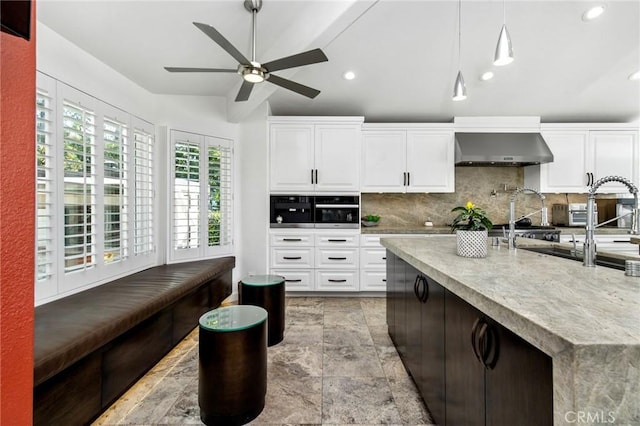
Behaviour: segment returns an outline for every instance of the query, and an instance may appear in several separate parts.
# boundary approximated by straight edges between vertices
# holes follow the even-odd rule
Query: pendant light
[[[459,69],[454,85],[453,100],[458,101],[466,99],[466,89],[463,77],[461,71],[461,6],[461,0],[459,0],[458,3],[458,69]]]
[[[512,44],[510,38],[509,34],[506,27],[506,0],[503,0],[503,25],[499,37],[495,52],[494,61],[494,65],[499,66],[510,64],[514,60]]]

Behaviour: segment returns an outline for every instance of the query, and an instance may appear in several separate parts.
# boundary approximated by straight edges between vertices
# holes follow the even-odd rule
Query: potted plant
[[[366,227],[375,226],[377,226],[380,219],[380,215],[373,215],[369,214],[362,217],[361,220],[362,225]]]
[[[457,255],[464,257],[468,257],[479,258],[486,257],[488,244],[488,232],[493,226],[492,222],[488,217],[486,212],[470,201],[464,206],[459,206],[452,209],[452,212],[457,212],[458,214],[451,223],[452,232],[456,230],[457,246]]]

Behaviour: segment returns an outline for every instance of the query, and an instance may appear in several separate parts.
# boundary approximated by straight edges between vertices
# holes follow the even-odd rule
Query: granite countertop
[[[428,227],[420,224],[412,225],[381,225],[367,227],[361,226],[361,234],[451,234],[451,227],[441,225]],[[628,230],[614,227],[602,227],[595,230],[595,235],[621,235],[628,234]],[[555,227],[564,235],[576,234],[577,235],[585,235],[585,227]]]
[[[561,414],[571,410],[604,410],[615,411],[619,424],[640,424],[640,370],[636,367],[640,356],[640,278],[625,276],[623,271],[601,267],[587,268],[578,262],[518,249],[510,251],[505,244],[490,248],[487,258],[473,259],[456,256],[456,238],[415,239],[399,238],[381,238],[382,245],[463,299],[552,357],[553,361],[555,424],[564,424]],[[554,244],[535,240],[518,240],[520,247]]]

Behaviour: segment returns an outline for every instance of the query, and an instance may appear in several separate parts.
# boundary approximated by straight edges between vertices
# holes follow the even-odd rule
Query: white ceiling
[[[256,60],[265,62],[318,47],[330,58],[328,62],[273,73],[322,91],[312,100],[266,82],[255,87],[248,102],[233,102],[242,79],[236,74],[181,74],[165,72],[164,66],[236,68],[235,60],[191,23],[195,21],[212,25],[249,58],[251,54],[251,15],[244,9],[242,0],[186,1],[98,1],[94,0],[74,1],[39,0],[37,6],[38,20],[152,93],[226,96],[230,121],[240,121],[264,100],[268,100],[274,115],[364,115],[367,121],[426,122],[451,120],[455,116],[540,116],[544,122],[580,121],[585,122],[632,121],[640,118],[640,81],[631,81],[626,77],[640,69],[640,1],[605,0],[606,12],[595,21],[584,22],[581,14],[597,1],[506,1],[506,22],[514,45],[515,62],[503,68],[491,64],[503,17],[502,0],[464,0],[461,6],[461,66],[469,97],[460,103],[450,100],[458,67],[457,36],[457,1],[349,0],[266,0],[257,18],[258,34]],[[485,83],[478,77],[485,71],[494,70],[495,77]],[[358,74],[356,80],[346,81],[341,75],[348,69]]]

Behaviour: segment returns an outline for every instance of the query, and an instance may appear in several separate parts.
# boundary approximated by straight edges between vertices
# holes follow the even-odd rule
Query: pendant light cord
[[[459,56],[458,67],[460,71],[461,61],[461,0],[459,0],[458,3],[458,46]]]

